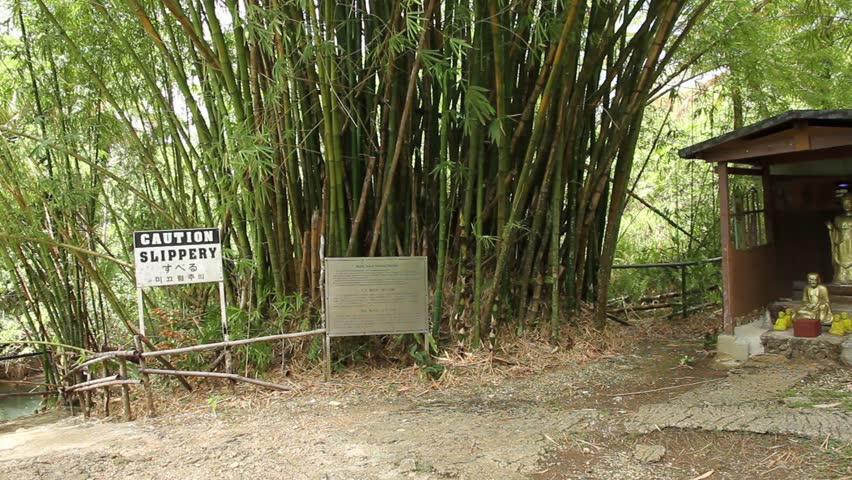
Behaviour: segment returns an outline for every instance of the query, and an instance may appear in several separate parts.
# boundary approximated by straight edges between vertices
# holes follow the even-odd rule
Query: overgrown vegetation
[[[544,329],[554,341],[583,302],[595,303],[595,322],[602,328],[612,263],[702,258],[715,254],[712,173],[700,164],[677,161],[675,149],[749,119],[797,105],[838,106],[848,98],[849,28],[842,17],[848,2],[769,2],[689,0],[557,1],[441,1],[153,0],[90,3],[73,0],[5,1],[5,35],[0,43],[0,247],[7,292],[18,292],[2,309],[15,315],[31,337],[95,350],[126,343],[135,323],[130,234],[141,229],[221,226],[226,250],[227,292],[235,337],[311,328],[317,324],[320,245],[325,256],[427,255],[432,277],[432,336],[477,347],[501,330]],[[216,291],[207,286],[147,290],[145,300],[150,334],[168,345],[217,337]],[[795,72],[808,72],[807,91],[793,89],[774,75],[796,78],[782,61],[800,42],[827,47],[796,64]],[[685,80],[701,74],[711,100],[699,108],[682,98]],[[257,346],[240,350],[243,365],[268,366],[273,352]],[[772,97],[761,97],[762,80],[749,78],[749,60],[773,75]],[[635,213],[630,193],[649,200],[662,214]],[[640,277],[615,283],[616,288],[666,289]],[[650,235],[620,234],[625,207],[631,228],[649,229]],[[690,289],[708,284],[714,272],[695,272]],[[717,113],[732,104],[733,118]],[[782,19],[790,32],[766,20]],[[187,358],[194,365],[211,359]]]

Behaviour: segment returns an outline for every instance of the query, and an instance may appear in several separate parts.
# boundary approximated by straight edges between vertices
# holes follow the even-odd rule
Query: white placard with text
[[[216,282],[223,281],[222,253],[219,228],[201,228],[195,229],[140,231],[134,232],[134,250],[136,277],[136,286],[141,287]]]

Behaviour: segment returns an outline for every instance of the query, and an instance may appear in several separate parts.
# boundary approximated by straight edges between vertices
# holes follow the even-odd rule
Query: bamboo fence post
[[[131,421],[131,410],[129,394],[129,388],[126,384],[122,384],[121,387],[122,393],[123,411],[123,415],[124,421]],[[125,358],[119,358],[120,375],[122,379],[127,379],[127,363]]]
[[[147,411],[149,416],[152,417],[156,416],[155,406],[151,389],[149,375],[143,370],[147,367],[145,358],[141,355],[144,351],[144,347],[139,334],[134,337],[135,348],[139,351],[139,363],[140,371],[144,372],[141,374],[143,387],[145,394]]]
[[[83,391],[83,397],[84,419],[88,419],[90,415],[92,407],[92,395],[91,391]],[[90,378],[88,375],[83,378]],[[83,372],[91,371],[88,369]],[[92,376],[94,375],[92,372]]]
[[[60,355],[61,360],[62,358],[63,378],[63,382],[67,379],[70,374],[69,369],[69,365],[70,360],[67,355],[67,352],[62,351]],[[70,407],[72,417],[74,414],[74,410],[73,395],[69,395],[64,392],[63,397]]]
[[[82,415],[84,420],[89,420],[89,412],[88,397],[87,392],[82,391],[77,393],[77,396],[79,400],[81,405]]]
[[[111,398],[110,389],[107,387],[103,387],[103,396],[104,400],[103,411],[104,418],[108,418],[110,414],[110,402]],[[109,376],[110,371],[108,363],[104,361],[103,365],[104,375]]]
[[[110,400],[111,398],[110,393],[110,389],[107,387],[103,387],[104,405],[103,409],[103,413],[104,417],[109,417],[110,413]]]

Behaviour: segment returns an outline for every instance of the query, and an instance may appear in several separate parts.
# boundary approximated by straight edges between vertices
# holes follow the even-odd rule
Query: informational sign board
[[[197,229],[142,231],[134,232],[134,250],[137,287],[158,286],[212,282],[223,282],[223,274],[221,244],[219,228],[201,228]]]
[[[387,334],[428,333],[427,257],[351,257],[347,258],[325,258],[326,311],[327,333],[328,337]]]

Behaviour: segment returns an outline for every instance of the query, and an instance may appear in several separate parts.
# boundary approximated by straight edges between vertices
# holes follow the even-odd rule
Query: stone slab
[[[840,361],[844,364],[848,366],[852,367],[852,335],[846,335],[846,338],[841,345]]]

